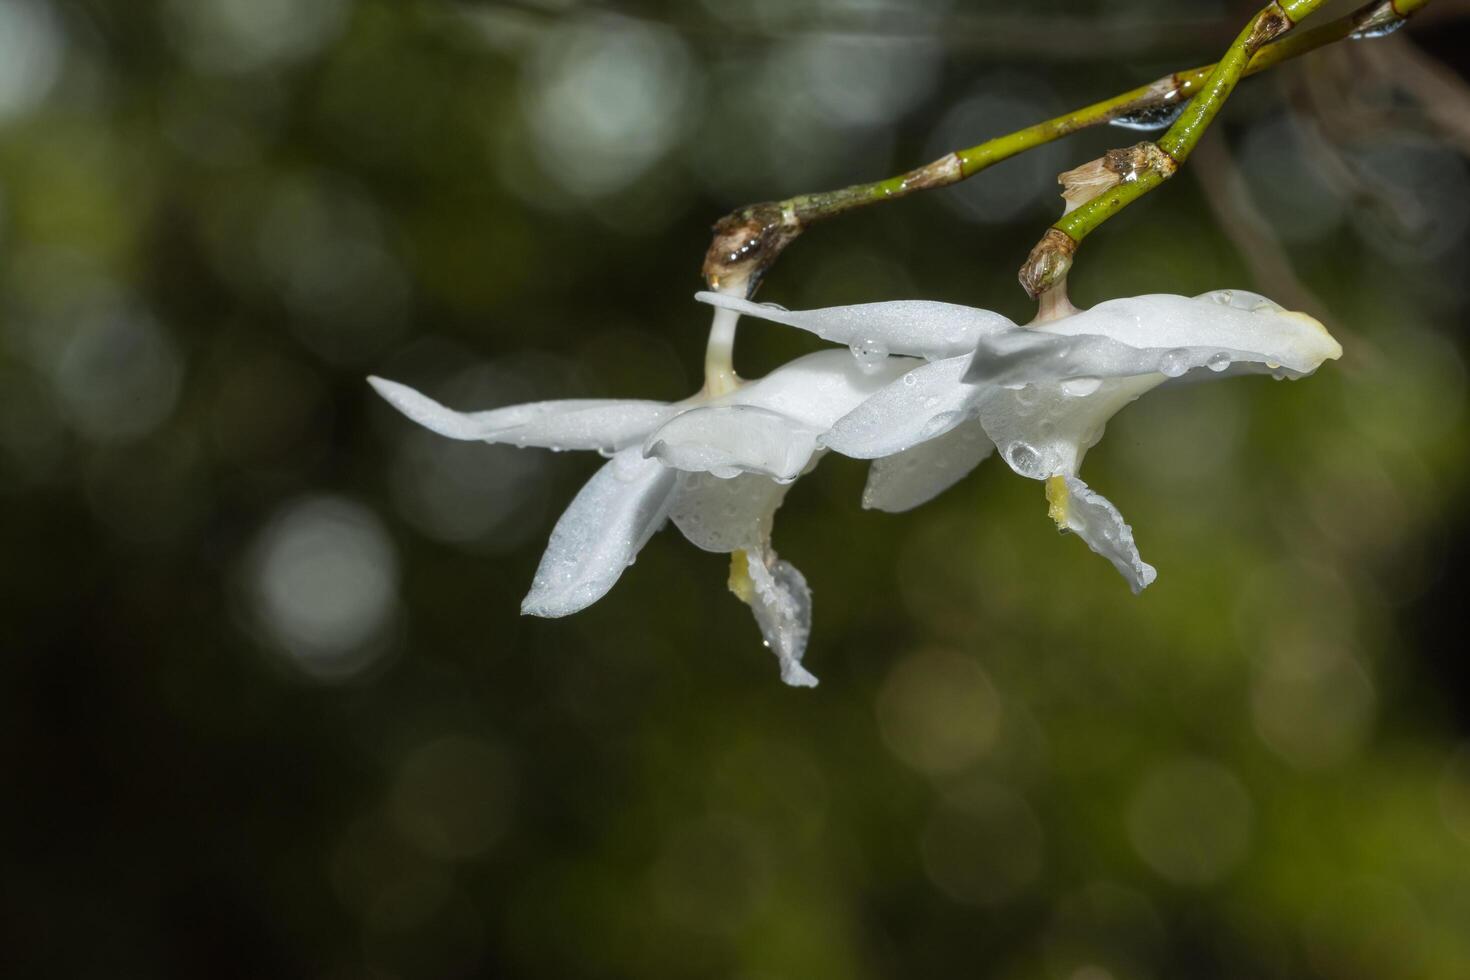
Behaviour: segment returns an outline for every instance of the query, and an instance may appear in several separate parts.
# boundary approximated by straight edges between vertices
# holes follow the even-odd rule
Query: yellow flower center
[[[738,550],[731,553],[730,568],[727,585],[730,591],[749,606],[754,596],[754,583],[749,573],[749,560],[747,552],[743,550]]]
[[[1064,475],[1052,475],[1045,481],[1045,493],[1048,504],[1048,514],[1060,528],[1067,529],[1069,522],[1069,492]]]

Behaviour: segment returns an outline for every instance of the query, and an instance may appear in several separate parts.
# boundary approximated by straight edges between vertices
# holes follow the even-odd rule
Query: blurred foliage
[[[680,398],[697,386],[706,311],[690,302],[710,221],[738,204],[880,176],[1212,55],[1247,13],[1239,5],[828,0],[619,4],[411,0],[0,0],[0,490],[5,502],[0,716],[8,976],[737,977],[985,976],[1093,980],[1181,977],[1461,978],[1470,971],[1470,678],[1460,660],[1467,559],[1465,338],[1470,172],[1450,135],[1464,104],[1423,105],[1364,44],[1344,45],[1244,85],[1210,139],[1250,189],[1242,201],[1190,175],[1110,223],[1074,271],[1074,298],[1254,287],[1325,317],[1346,357],[1297,385],[1253,379],[1156,393],[1122,414],[1089,461],[1087,479],[1122,507],[1160,581],[1135,599],[1105,563],[1051,527],[1039,487],[991,463],[933,504],[898,518],[860,511],[861,465],[831,457],[787,499],[775,540],[815,586],[814,693],[784,688],[718,558],[659,534],[607,599],[568,621],[521,620],[516,611],[553,519],[596,461],[440,441],[374,400],[362,376],[383,373],[465,408],[580,394]],[[1009,161],[967,185],[815,228],[780,262],[762,296],[795,307],[921,296],[1028,315],[1012,272],[1056,209],[1054,174],[1135,137],[1103,130]],[[1423,48],[1465,72],[1466,26],[1429,15],[1381,49]],[[752,322],[738,356],[750,376],[816,345],[810,337]],[[1227,234],[1219,208],[1257,211],[1256,238]]]

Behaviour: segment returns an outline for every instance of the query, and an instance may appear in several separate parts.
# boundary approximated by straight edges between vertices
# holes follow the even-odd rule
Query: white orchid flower
[[[1320,322],[1246,291],[1221,290],[1194,297],[1150,295],[1118,299],[1023,327],[996,313],[930,302],[894,302],[797,312],[706,292],[696,298],[719,307],[799,327],[863,353],[873,347],[928,359],[839,420],[820,442],[844,455],[875,460],[865,493],[864,506],[899,511],[930,499],[962,478],[997,447],[1015,473],[1045,482],[1050,516],[1112,562],[1137,593],[1155,580],[1156,570],[1141,559],[1130,528],[1110,501],[1090,489],[1077,475],[1087,450],[1100,439],[1107,421],[1124,406],[1160,384],[1240,373],[1269,372],[1279,378],[1301,378],[1342,351]]]
[[[704,390],[680,402],[582,399],[533,403],[470,413],[454,411],[402,384],[375,377],[368,379],[380,395],[410,419],[449,438],[528,447],[595,450],[611,458],[581,490],[556,525],[521,610],[525,614],[556,618],[580,611],[606,594],[652,535],[669,519],[700,549],[731,554],[730,589],[752,608],[766,642],[778,656],[783,679],[793,686],[814,686],[817,680],[801,664],[810,628],[811,596],[801,572],[777,557],[770,540],[773,519],[792,481],[816,463],[821,438],[835,422],[919,362],[906,358],[885,358],[875,364],[860,364],[845,352],[827,350],[796,359],[756,381],[742,382],[728,367],[737,312],[718,309],[712,331],[710,363]]]

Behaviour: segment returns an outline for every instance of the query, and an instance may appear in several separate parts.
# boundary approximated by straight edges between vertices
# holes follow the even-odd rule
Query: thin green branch
[[[713,289],[743,281],[751,290],[784,248],[810,224],[858,208],[902,198],[921,190],[950,186],[1008,158],[1070,134],[1148,109],[1180,104],[1198,94],[1218,65],[1213,64],[1177,72],[1113,97],[953,153],[904,174],[874,182],[743,207],[720,220],[705,261],[704,274]],[[1396,22],[1424,5],[1428,0],[1374,0],[1361,8],[1308,32],[1294,33],[1254,51],[1243,72],[1249,76],[1357,33]]]
[[[1189,105],[1163,136],[1153,143],[1142,143],[1117,157],[1110,154],[1105,163],[1116,175],[1116,184],[1057,220],[1035,247],[1018,275],[1023,286],[1034,297],[1057,285],[1066,275],[1079,242],[1114,215],[1168,180],[1187,159],[1238,83],[1255,65],[1259,54],[1262,68],[1278,62],[1293,49],[1292,39],[1269,44],[1319,7],[1324,0],[1279,0],[1258,11],[1202,83]],[[1350,15],[1345,32],[1342,19],[1299,36],[1296,46],[1308,50],[1344,36],[1383,31],[1423,6],[1428,0],[1381,0]]]

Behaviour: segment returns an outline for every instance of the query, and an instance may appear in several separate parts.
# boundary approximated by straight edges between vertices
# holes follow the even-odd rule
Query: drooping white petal
[[[1172,378],[1202,369],[1221,373],[1235,365],[1251,365],[1295,378],[1310,374],[1325,360],[1339,358],[1342,349],[1319,322],[1304,314],[1287,311],[1256,294],[1224,290],[1193,298],[1168,295],[1149,295],[1111,300],[1088,310],[1038,326],[985,337],[978,343],[968,380],[1002,385],[1081,378],[1103,378],[1156,373]]]
[[[876,459],[871,465],[862,501],[863,507],[895,513],[907,511],[931,500],[966,476],[995,449],[994,444],[976,419],[967,419],[943,435],[893,455]]]
[[[789,685],[799,687],[815,687],[818,679],[803,667],[801,663],[811,630],[811,594],[803,575],[790,563],[776,558],[773,552],[747,555],[748,571],[753,587],[750,605],[766,642],[778,658],[782,680]]]
[[[861,364],[846,351],[824,350],[798,358],[710,403],[715,405],[728,404],[748,405],[780,414],[808,427],[822,431],[906,372],[924,366],[920,360],[904,357],[887,357],[869,364]]]
[[[751,607],[766,643],[778,657],[784,682],[794,686],[816,686],[817,680],[800,665],[810,632],[811,596],[803,576],[792,564],[779,560],[769,544],[774,517],[790,486],[750,472],[726,480],[701,473],[680,473],[669,516],[690,541],[704,550],[732,553],[729,586],[736,596]]]
[[[644,454],[679,470],[712,473],[719,477],[732,477],[742,472],[760,474],[785,482],[793,480],[803,472],[815,451],[819,430],[772,411],[748,405],[721,405],[693,409],[678,415],[653,432],[644,443]]]
[[[932,301],[897,301],[797,311],[711,292],[696,293],[696,300],[758,318],[796,327],[831,341],[864,351],[921,356],[932,360],[969,353],[981,337],[1015,327],[1014,322],[998,313],[964,306]]]
[[[548,617],[564,616],[581,610],[606,594],[656,530],[666,521],[675,486],[675,472],[656,460],[644,459],[637,447],[620,451],[597,471],[558,520],[522,608],[524,614]]]
[[[1128,582],[1133,592],[1138,594],[1158,577],[1155,568],[1142,560],[1134,541],[1132,530],[1112,503],[1074,476],[1056,476],[1049,481],[1047,489],[1052,515],[1058,524],[1074,532],[1085,541],[1091,550],[1109,560]]]
[[[413,421],[437,433],[453,439],[563,449],[593,449],[613,451],[640,440],[661,421],[678,410],[676,406],[654,401],[607,399],[567,399],[523,404],[485,411],[465,413],[455,411],[402,384],[371,376],[368,380],[383,398]]]
[[[743,474],[726,479],[703,473],[680,472],[669,517],[689,541],[701,549],[719,553],[731,553],[739,550],[758,551],[768,546],[775,514],[791,485],[755,474]]]
[[[870,459],[893,455],[925,441],[942,435],[961,423],[971,411],[981,389],[961,382],[969,360],[968,354],[927,363],[902,375],[836,422],[820,440],[821,444],[850,457]]]
[[[998,448],[1003,459],[1019,475],[1041,480],[1058,473],[1076,474],[1087,451],[1100,440],[1107,423],[1120,409],[1166,380],[1163,376],[1153,372],[1138,377],[1092,378],[1024,385],[1016,389],[981,385],[974,409],[983,428]]]

